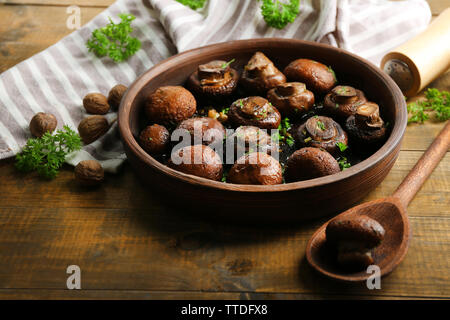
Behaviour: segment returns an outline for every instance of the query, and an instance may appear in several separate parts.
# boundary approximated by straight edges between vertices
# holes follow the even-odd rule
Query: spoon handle
[[[435,139],[431,145],[421,157],[414,167],[396,190],[393,196],[399,199],[404,206],[406,208],[415,195],[444,156],[450,147],[450,121],[447,121],[446,125]]]

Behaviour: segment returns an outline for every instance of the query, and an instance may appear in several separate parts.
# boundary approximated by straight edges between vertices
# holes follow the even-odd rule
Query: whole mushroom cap
[[[227,138],[226,143],[226,148],[233,148],[235,152],[238,156],[242,154],[249,153],[257,151],[266,153],[270,155],[276,153],[277,149],[277,145],[273,143],[271,136],[267,132],[267,131],[255,126],[241,126],[236,129],[234,133]]]
[[[296,81],[300,82],[305,83],[307,88],[311,90],[315,93],[323,94],[329,91],[334,87],[336,80],[334,73],[330,68],[323,64],[319,62],[313,60],[307,59],[298,59],[293,61],[285,68],[283,73],[285,74],[289,81]]]
[[[282,183],[283,180],[282,175],[282,169],[279,162],[271,156],[265,153],[258,152],[254,152],[243,156],[237,160],[230,170],[227,179],[228,182],[238,184],[267,185],[273,185]]]
[[[318,148],[306,147],[296,151],[288,158],[287,162],[286,175],[285,177],[287,181],[291,182],[312,179],[333,174],[340,172],[340,168],[338,163],[334,157],[329,153]]]
[[[197,176],[216,181],[220,181],[223,175],[223,167],[221,158],[214,150],[207,146],[199,144],[200,145],[186,146],[173,152],[170,161],[169,159],[168,166],[181,172]]]
[[[326,228],[326,239],[332,243],[336,243],[344,241],[347,242],[356,242],[366,248],[373,248],[380,244],[384,237],[385,231],[379,222],[365,215],[359,215],[352,217],[338,217],[329,222]]]
[[[367,102],[367,100],[363,92],[350,86],[339,85],[335,87],[325,96],[323,106],[325,111],[329,114],[336,117],[340,120],[344,121],[350,116],[355,114],[358,106]]]
[[[205,64],[199,65],[197,70],[191,74],[186,83],[187,88],[193,92],[198,97],[203,98],[216,99],[226,97],[232,94],[237,87],[239,77],[239,73],[234,69],[230,67],[228,62],[221,60],[214,60]]]
[[[304,123],[292,129],[292,134],[297,145],[303,147],[312,147],[321,148],[336,156],[340,150],[337,144],[340,143],[347,145],[348,143],[348,138],[346,133],[338,123],[331,118],[323,116],[315,116],[310,118]]]
[[[346,120],[345,127],[351,138],[360,145],[371,146],[378,144],[384,141],[386,136],[386,126],[385,128],[384,123],[379,114],[379,108],[377,104],[371,102],[367,102],[357,107],[356,114],[351,116]]]
[[[270,59],[261,52],[256,52],[251,58],[247,64],[244,68],[240,81],[245,88],[250,91],[257,94],[261,94],[265,95],[268,90],[287,81],[285,75],[278,70]]]
[[[145,112],[149,119],[153,122],[165,124],[169,124],[178,123],[193,116],[196,111],[196,101],[193,95],[186,89],[180,86],[164,86],[155,90],[153,93],[149,95],[145,104]]]
[[[152,155],[160,154],[164,153],[167,149],[169,144],[170,138],[170,134],[168,130],[163,126],[157,124],[153,124],[155,125],[148,126],[142,131],[139,137],[140,143],[145,151]]]
[[[314,95],[311,91],[307,90],[304,83],[296,82],[287,82],[269,90],[267,94],[268,100],[285,116],[299,116],[305,113],[311,109],[314,104],[315,100]]]
[[[237,126],[256,126],[265,129],[277,129],[281,121],[281,116],[279,112],[267,99],[257,96],[254,96],[236,100],[230,107],[228,114],[228,118],[231,122],[233,124]]]
[[[226,133],[225,129],[221,123],[218,120],[207,117],[193,117],[195,118],[190,118],[183,121],[178,125],[177,129],[184,130],[188,131],[192,138],[191,144],[202,144],[208,145],[214,143],[222,143]]]

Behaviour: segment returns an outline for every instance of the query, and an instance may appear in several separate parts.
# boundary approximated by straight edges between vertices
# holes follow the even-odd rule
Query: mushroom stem
[[[367,103],[360,105],[357,109],[355,116],[356,124],[361,127],[367,127],[377,129],[382,127],[384,123],[380,116],[379,111],[379,107],[376,103],[368,102]]]

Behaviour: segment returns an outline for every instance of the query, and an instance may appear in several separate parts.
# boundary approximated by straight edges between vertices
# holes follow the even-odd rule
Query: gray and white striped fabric
[[[266,26],[260,12],[260,2],[255,0],[208,0],[204,9],[194,11],[173,0],[118,0],[106,10],[80,29],[72,33],[53,46],[8,70],[0,75],[0,159],[13,156],[20,150],[30,136],[28,125],[33,115],[38,112],[48,112],[57,116],[59,128],[66,124],[76,129],[82,118],[86,116],[82,104],[83,97],[90,92],[100,92],[106,95],[113,86],[119,83],[129,85],[141,74],[158,62],[178,52],[208,44],[237,39],[269,37],[298,38],[326,43],[343,48],[360,55],[378,64],[383,54],[424,30],[431,19],[430,10],[425,0],[390,1],[382,0],[302,0],[299,17],[282,31]],[[106,58],[99,59],[87,50],[85,44],[94,29],[105,25],[108,17],[115,17],[122,12],[130,13],[136,16],[133,35],[142,40],[142,49],[126,62],[117,64]],[[115,172],[126,158],[117,134],[116,123],[105,136],[68,157],[67,162],[73,165],[84,159],[98,159],[107,172]],[[114,117],[115,113],[107,116]]]

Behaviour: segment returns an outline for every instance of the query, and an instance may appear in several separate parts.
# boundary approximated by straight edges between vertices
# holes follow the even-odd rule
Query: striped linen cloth
[[[266,26],[260,11],[261,2],[254,0],[209,0],[203,9],[194,11],[173,0],[119,0],[80,29],[72,33],[53,46],[8,70],[0,75],[0,159],[10,157],[19,152],[30,136],[29,121],[38,112],[53,113],[57,117],[59,129],[65,124],[75,129],[86,114],[82,105],[82,98],[89,92],[100,92],[106,95],[113,86],[120,83],[128,86],[141,74],[158,62],[176,53],[208,44],[231,40],[268,37],[296,38],[326,43],[346,49],[378,64],[383,54],[424,30],[431,19],[430,10],[425,0],[390,1],[382,0],[301,0],[299,17],[282,31]],[[85,44],[94,29],[106,25],[108,16],[115,19],[119,13],[130,13],[136,16],[133,35],[141,40],[143,48],[126,62],[117,64],[106,58],[98,58],[88,51]],[[67,162],[73,165],[84,159],[98,159],[107,172],[115,172],[126,159],[117,131],[117,124],[114,124],[105,136],[69,156]],[[111,112],[109,118],[117,116]]]

